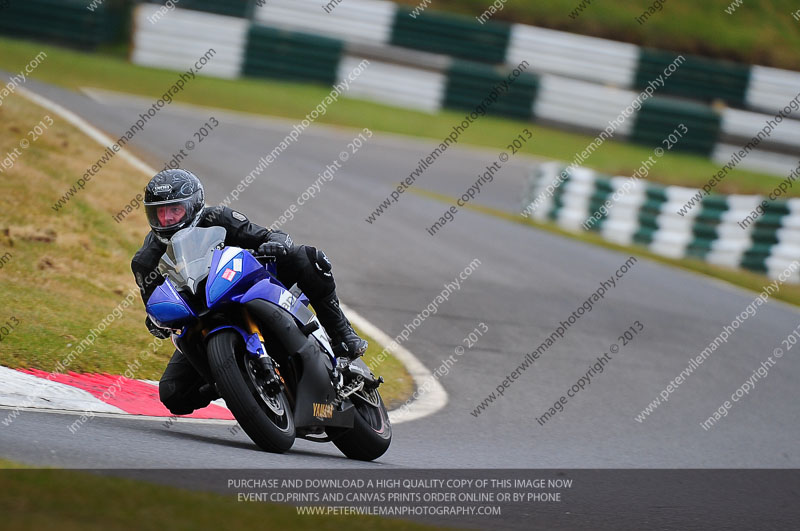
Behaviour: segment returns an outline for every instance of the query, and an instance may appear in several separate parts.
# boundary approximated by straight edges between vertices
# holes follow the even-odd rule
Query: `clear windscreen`
[[[196,293],[197,286],[208,274],[213,255],[212,250],[223,247],[227,231],[222,226],[204,228],[193,227],[181,230],[172,237],[159,264],[159,271],[170,279],[177,288],[188,287],[192,293]]]

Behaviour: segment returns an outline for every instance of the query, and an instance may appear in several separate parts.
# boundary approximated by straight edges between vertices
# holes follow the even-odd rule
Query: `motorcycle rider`
[[[250,222],[243,214],[226,207],[205,207],[203,184],[195,175],[185,169],[168,169],[155,175],[145,187],[144,207],[151,230],[146,236],[142,247],[133,257],[131,267],[145,304],[163,278],[156,273],[159,261],[171,237],[182,228],[220,226],[226,229],[225,245],[257,250],[259,254],[275,256],[279,281],[286,286],[298,285],[310,300],[321,323],[331,338],[335,356],[355,359],[364,353],[369,344],[356,334],[340,308],[330,262],[322,251],[310,246],[295,245],[286,233],[270,230]],[[219,398],[213,386],[209,385],[180,351],[176,350],[166,368],[159,384],[160,401],[175,415],[183,415],[207,406],[211,400]],[[157,326],[148,316],[145,324],[152,335],[163,339],[170,337],[170,331]]]

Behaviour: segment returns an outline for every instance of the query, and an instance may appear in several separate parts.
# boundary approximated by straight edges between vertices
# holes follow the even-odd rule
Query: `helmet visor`
[[[145,209],[149,224],[153,229],[167,230],[181,227],[185,222],[193,217],[196,203],[196,193],[187,198],[156,202],[145,204]]]

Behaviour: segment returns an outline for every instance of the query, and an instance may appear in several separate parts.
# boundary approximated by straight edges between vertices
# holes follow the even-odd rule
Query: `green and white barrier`
[[[673,258],[693,257],[715,264],[752,270],[775,278],[795,260],[800,259],[800,199],[770,201],[762,214],[753,222],[741,224],[765,198],[758,196],[705,196],[699,204],[680,215],[679,211],[699,190],[680,187],[663,187],[637,178],[603,176],[583,167],[569,171],[559,162],[549,162],[534,167],[526,184],[522,208],[534,219],[552,221],[569,230],[590,230],[600,233],[605,239],[623,245],[641,245],[658,254]],[[795,272],[791,282],[800,284],[800,272]]]
[[[532,65],[531,71],[541,75],[553,75],[639,92],[677,57],[671,52],[642,48],[631,44],[531,26],[491,20],[481,24],[473,18],[430,10],[413,17],[409,9],[386,0],[345,0],[328,9],[315,0],[181,0],[154,24],[142,24],[142,17],[136,17],[135,31],[147,33],[176,16],[179,11],[228,16],[209,31],[195,35],[195,40],[223,41],[232,33],[240,36],[242,24],[249,27],[251,23],[344,41],[345,46],[361,44],[407,48],[469,61],[515,66],[526,60]],[[744,64],[686,55],[686,60],[666,85],[659,89],[659,95],[686,98],[707,104],[719,100],[731,105],[774,114],[795,97],[800,89],[800,72]],[[81,46],[94,46],[114,39],[122,29],[127,0],[92,2],[94,9],[87,8],[88,0],[28,0],[24,2],[11,1],[0,17],[0,33],[61,40]],[[229,76],[242,65],[216,66],[214,74]],[[166,0],[149,3],[158,9]],[[179,47],[168,51],[183,55]]]
[[[253,20],[178,8],[150,23],[159,6],[155,4],[140,4],[134,15],[135,27],[133,61],[139,64],[182,69],[211,46],[219,53],[202,73],[230,78],[244,75],[330,84],[342,81],[357,64],[368,58],[370,66],[350,85],[349,96],[432,113],[444,108],[470,110],[507,77],[511,67],[453,58],[457,54],[485,60],[502,48],[517,66],[525,62],[525,73],[510,85],[510,91],[491,106],[490,113],[598,134],[614,122],[614,138],[656,147],[677,127],[688,129],[674,149],[712,158],[723,165],[775,116],[662,96],[673,83],[680,94],[708,95],[701,79],[707,70],[722,80],[729,74],[695,57],[670,65],[671,54],[648,54],[646,74],[642,74],[635,46],[532,27],[514,27],[506,37],[497,31],[467,32],[465,22],[442,16],[413,18],[393,3],[376,0],[348,0],[328,13],[310,0],[271,0],[260,7],[253,6]],[[800,138],[800,111],[789,106],[791,116],[780,121],[737,166],[780,175],[792,169]],[[790,92],[787,75],[778,84],[765,81],[777,77],[776,70],[759,71],[759,102]],[[736,72],[738,85],[729,87],[727,99],[744,100],[742,69]],[[567,77],[578,71],[588,71],[591,82]],[[469,53],[455,53],[456,35],[462,35],[461,50]],[[621,88],[596,84],[611,81],[632,88]],[[653,97],[644,97],[633,87],[646,88]],[[206,0],[189,5],[205,5],[210,9],[215,0]],[[630,109],[623,121],[618,118],[622,109]],[[505,49],[497,44],[505,39],[511,42]],[[419,51],[428,48],[448,55]],[[550,53],[551,48],[560,50],[561,56]],[[662,78],[658,83],[645,80]]]
[[[677,56],[673,53],[644,48],[631,44],[526,25],[492,21],[480,24],[473,18],[427,10],[413,18],[408,9],[384,0],[347,0],[327,14],[316,0],[270,0],[256,11],[256,19],[264,24],[339,38],[348,43],[364,42],[408,47],[469,60],[516,65],[525,60],[530,61],[538,73],[555,75],[640,91]],[[796,95],[800,84],[800,72],[737,63],[687,55],[687,61],[661,93],[706,102],[721,100],[732,106],[774,112]]]
[[[160,7],[155,4],[142,4],[134,11],[135,31],[132,61],[138,64],[182,70],[187,68],[210,47],[218,52],[202,74],[230,78],[249,76],[315,82],[330,84],[341,82],[366,58],[369,62],[357,78],[348,82],[347,96],[433,113],[443,108],[472,109],[487,96],[493,86],[508,78],[510,69],[415,52],[403,52],[400,63],[373,58],[387,56],[385,47],[374,47],[382,40],[388,40],[386,18],[395,14],[378,8],[386,3],[373,1],[363,3],[372,8],[362,19],[349,15],[344,3],[328,15],[316,6],[322,15],[350,25],[347,35],[364,27],[372,27],[370,38],[346,46],[344,40],[331,37],[342,29],[324,32],[326,36],[296,31],[286,3],[270,2],[255,11],[255,22],[242,18],[177,8],[160,18],[155,25],[149,22]],[[538,77],[523,73],[487,112],[530,120],[538,86]],[[275,19],[276,25],[265,26],[263,21]],[[383,23],[384,29],[377,30],[371,23]],[[321,24],[316,16],[307,18]],[[424,65],[408,65],[410,60]]]

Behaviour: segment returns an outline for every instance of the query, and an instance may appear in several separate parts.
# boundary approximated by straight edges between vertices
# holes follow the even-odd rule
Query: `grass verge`
[[[503,2],[503,9],[493,16],[493,20],[528,24],[664,49],[750,63],[798,70],[800,63],[800,22],[792,16],[800,7],[795,0],[775,0],[756,2],[743,2],[730,15],[724,10],[735,5],[734,0],[707,0],[700,2],[689,0],[663,0],[660,11],[656,11],[641,25],[636,20],[656,2],[649,1],[635,2],[604,0],[600,3],[589,0],[549,0],[545,2]],[[432,0],[431,10],[450,11],[470,16],[480,16],[493,4],[493,0]],[[393,0],[413,8],[422,3],[422,0]]]
[[[176,80],[176,72],[133,65],[118,58],[78,52],[26,41],[0,38],[0,68],[17,73],[42,50],[48,56],[32,75],[37,79],[73,90],[90,87],[133,93],[154,98],[161,96]],[[229,80],[197,76],[177,97],[175,101],[298,120],[303,118],[329,94],[330,88],[317,85],[254,79]],[[328,107],[327,112],[316,121],[322,123],[396,133],[441,141],[464,116],[464,112],[442,111],[434,115],[357,100],[344,98]],[[485,116],[462,134],[458,142],[504,150],[527,127],[533,134],[534,140],[524,145],[521,152],[528,155],[569,161],[588,146],[595,137],[538,126],[529,122]],[[701,188],[721,167],[705,157],[667,152],[652,169],[647,179],[665,184]],[[652,149],[623,142],[607,141],[585,162],[588,166],[606,174],[630,176],[653,154]],[[780,179],[766,174],[736,168],[714,190],[718,193],[766,194],[771,191]],[[800,187],[790,189],[787,196],[800,196]],[[415,168],[409,160],[407,173]],[[397,175],[398,181],[406,177],[406,173]],[[264,153],[271,151],[273,146],[267,146]]]
[[[58,529],[66,531],[105,530],[206,530],[258,528],[265,526],[270,529],[314,529],[335,531],[346,528],[353,530],[423,530],[436,528],[403,521],[365,516],[300,516],[293,507],[265,503],[239,502],[232,496],[191,491],[125,479],[109,477],[74,471],[47,469],[31,469],[0,459],[0,512],[3,516],[3,528],[10,530],[33,529]]]
[[[0,176],[0,257],[0,291],[3,295],[0,324],[13,325],[0,343],[0,364],[13,368],[30,367],[52,371],[109,314],[114,316],[113,323],[67,367],[71,371],[121,373],[137,358],[142,364],[135,378],[159,379],[173,350],[169,341],[153,354],[141,355],[151,338],[144,326],[145,313],[130,270],[130,259],[149,229],[140,212],[117,223],[112,217],[119,199],[133,197],[140,192],[145,176],[116,157],[103,170],[102,178],[95,178],[58,213],[51,208],[54,199],[61,196],[97,157],[101,147],[57,116],[50,116],[52,122],[34,142],[28,132],[49,123],[48,112],[15,94],[0,105],[0,155],[18,149],[19,154],[11,167]],[[381,389],[387,404],[403,402],[413,391],[413,382],[401,363],[391,358],[379,368],[387,381]],[[22,139],[31,142],[27,150],[18,147]],[[373,355],[378,346],[373,339],[371,346]],[[127,296],[132,304],[121,306]]]
[[[495,217],[543,230],[591,244],[600,246],[627,254],[631,254],[665,264],[685,269],[719,279],[759,294],[770,281],[766,276],[744,270],[723,267],[692,258],[675,259],[658,255],[639,245],[623,246],[605,240],[600,234],[592,232],[575,232],[566,230],[551,222],[542,222],[521,216],[522,215],[478,204],[469,203],[461,207]],[[778,292],[770,297],[795,305],[800,306],[800,285],[783,284]],[[416,194],[448,204],[455,204],[457,198],[413,186],[409,191]]]

